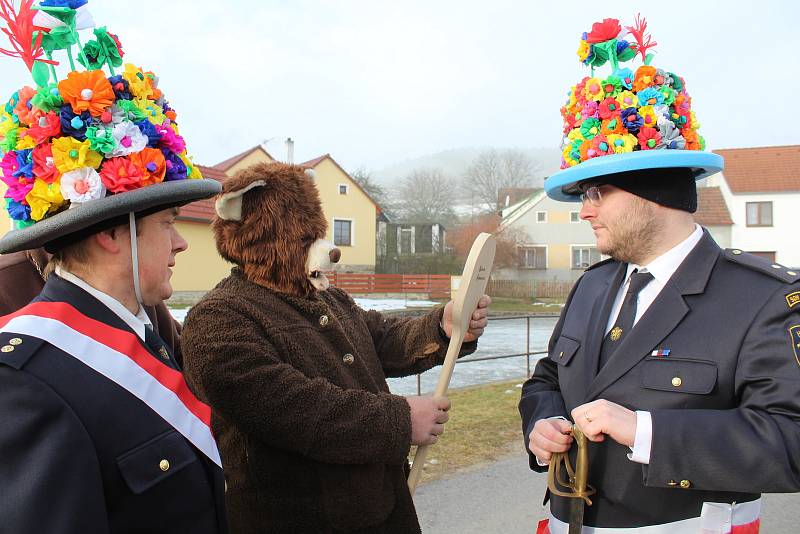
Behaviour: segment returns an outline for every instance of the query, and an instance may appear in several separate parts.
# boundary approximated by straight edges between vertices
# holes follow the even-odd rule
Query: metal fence
[[[457,359],[456,365],[462,365],[477,362],[525,357],[526,359],[526,378],[531,376],[531,356],[542,356],[547,354],[547,350],[531,351],[531,321],[533,320],[546,318],[550,319],[560,317],[556,314],[539,314],[535,315],[505,316],[494,316],[490,318],[491,322],[507,320],[518,320],[525,319],[526,323],[526,339],[524,352],[506,354],[502,354],[475,358],[467,357]],[[422,395],[421,373],[416,375],[417,391],[417,395]]]

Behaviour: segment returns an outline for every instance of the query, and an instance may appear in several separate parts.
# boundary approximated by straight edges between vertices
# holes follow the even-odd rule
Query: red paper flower
[[[32,156],[34,165],[33,170],[36,177],[49,184],[54,182],[60,177],[60,173],[55,165],[50,143],[39,145],[33,149]]]
[[[639,130],[637,137],[641,150],[647,150],[654,149],[661,143],[661,135],[657,129],[649,127],[644,127]]]
[[[591,44],[604,42],[615,38],[618,36],[622,29],[618,19],[606,18],[601,22],[597,22],[592,25],[592,31],[587,35],[586,42]]]
[[[599,115],[601,119],[608,119],[615,115],[620,115],[620,104],[616,99],[612,97],[608,97],[602,101],[599,105]]]
[[[39,118],[35,126],[31,126],[28,130],[27,135],[33,138],[37,145],[40,145],[48,140],[61,134],[61,126],[60,117],[53,110],[48,113],[40,117]]]
[[[100,173],[101,179],[106,188],[114,193],[134,190],[142,186],[143,174],[142,169],[126,157],[117,157],[109,159],[103,163]]]

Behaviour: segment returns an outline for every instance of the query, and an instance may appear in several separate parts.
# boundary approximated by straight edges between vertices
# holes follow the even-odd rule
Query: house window
[[[414,248],[412,246],[414,243],[414,231],[413,227],[401,227],[400,232],[400,254],[410,254],[414,252]]]
[[[351,246],[352,242],[352,221],[348,220],[344,220],[334,219],[334,244],[337,246]]]
[[[539,223],[546,223],[547,221],[547,212],[545,211],[540,211],[536,212],[536,222]]]
[[[772,201],[766,202],[746,202],[746,226],[750,227],[769,226],[773,226],[772,217]]]
[[[572,269],[585,269],[601,260],[600,255],[595,246],[572,246],[572,254],[571,265]]]
[[[348,185],[344,184],[339,184],[338,186],[339,194],[342,195],[347,195],[349,191],[348,190]]]
[[[575,211],[571,211],[573,212],[570,212],[570,222],[573,223],[579,223],[580,221],[579,212]]]
[[[520,247],[518,251],[519,267],[525,269],[547,269],[547,248],[544,246],[534,246],[532,247]]]

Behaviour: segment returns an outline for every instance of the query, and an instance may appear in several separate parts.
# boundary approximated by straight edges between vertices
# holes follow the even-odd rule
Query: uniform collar
[[[687,238],[666,252],[656,258],[647,265],[628,264],[626,276],[627,281],[635,268],[640,272],[646,271],[651,273],[656,281],[663,285],[671,278],[704,235],[701,227],[695,224],[695,229]]]

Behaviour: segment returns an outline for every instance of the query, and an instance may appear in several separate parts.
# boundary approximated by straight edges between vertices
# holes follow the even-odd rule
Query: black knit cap
[[[585,191],[588,187],[605,184],[612,185],[635,195],[663,206],[693,213],[697,211],[697,193],[695,176],[691,168],[658,168],[654,169],[644,169],[607,175],[582,182],[580,188]]]

